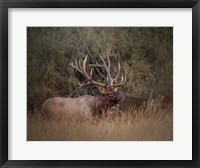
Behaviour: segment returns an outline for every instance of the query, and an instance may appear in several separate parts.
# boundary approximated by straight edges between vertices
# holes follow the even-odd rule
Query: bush
[[[66,27],[29,27],[27,30],[27,67],[28,111],[41,107],[41,105],[47,98],[55,96],[60,96],[64,97],[69,96],[72,92],[77,91],[71,96],[74,97],[84,94],[90,94],[97,95],[99,91],[90,88],[93,86],[88,86],[77,90],[78,86],[78,81],[83,82],[84,80],[83,76],[72,68],[69,63],[74,61],[77,58],[82,60],[87,53],[89,57],[88,63],[92,63],[98,59],[98,55],[99,53],[105,58],[107,54],[110,55],[111,63],[111,70],[113,77],[117,72],[117,62],[120,61],[122,69],[120,74],[125,74],[127,77],[127,81],[122,88],[123,91],[132,94],[142,95],[147,94],[153,91],[154,95],[163,95],[172,101],[173,95],[173,29],[169,27],[158,28],[156,27],[151,28],[127,27]],[[95,80],[104,81],[98,75],[94,71],[94,76]],[[105,73],[103,69],[101,73]]]

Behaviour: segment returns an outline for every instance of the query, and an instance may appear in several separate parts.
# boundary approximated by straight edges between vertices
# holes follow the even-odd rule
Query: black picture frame
[[[94,0],[25,0],[0,0],[0,36],[0,99],[0,164],[1,168],[18,167],[57,167],[124,167],[130,166],[131,167],[178,167],[200,167],[200,131],[199,96],[200,88],[199,90],[200,78],[199,76],[200,72],[200,56],[199,52],[200,40],[200,4],[199,0]],[[139,160],[120,160],[116,161],[112,160],[71,160],[67,161],[61,160],[52,160],[48,161],[42,160],[30,160],[32,161],[24,160],[8,160],[8,103],[9,99],[8,92],[8,31],[8,8],[192,8],[192,113],[192,160]]]

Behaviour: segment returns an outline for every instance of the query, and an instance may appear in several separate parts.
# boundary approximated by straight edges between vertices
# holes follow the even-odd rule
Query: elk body
[[[100,67],[105,68],[107,75],[107,77],[98,71],[99,75],[105,79],[106,79],[107,83],[105,84],[99,82],[92,79],[92,68],[89,75],[87,72],[86,67],[87,59],[87,55],[85,58],[82,65],[81,65],[80,61],[75,60],[75,65],[71,62],[70,65],[82,74],[85,78],[85,83],[80,84],[79,82],[80,87],[87,85],[93,85],[97,86],[99,91],[100,91],[101,95],[97,96],[87,95],[80,96],[76,98],[66,98],[56,97],[47,99],[44,103],[42,107],[42,110],[44,114],[49,115],[60,115],[64,114],[70,117],[79,116],[86,116],[94,114],[100,113],[103,111],[109,110],[109,109],[117,104],[122,100],[124,99],[124,97],[123,93],[117,91],[118,87],[124,84],[126,80],[127,79],[122,77],[121,81],[117,84],[117,79],[119,75],[120,71],[120,65],[118,62],[118,72],[115,78],[112,78],[110,72],[110,60],[108,55],[108,62],[107,64],[101,55],[99,55],[101,59],[103,64],[100,64],[96,62],[96,64],[92,64],[92,67],[99,69]]]

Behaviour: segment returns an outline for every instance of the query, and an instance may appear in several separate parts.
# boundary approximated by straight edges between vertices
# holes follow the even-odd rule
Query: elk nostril
[[[118,98],[120,101],[125,99],[125,97],[122,93],[120,94],[119,94]]]

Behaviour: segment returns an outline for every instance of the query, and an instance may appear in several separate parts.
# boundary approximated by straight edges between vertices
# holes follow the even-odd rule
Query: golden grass
[[[66,117],[61,118],[57,119],[53,118],[47,118],[41,115],[39,111],[34,113],[34,115],[28,115],[27,124],[27,140],[30,141],[173,141],[173,117],[172,106],[171,104],[163,105],[162,99],[158,98],[159,99],[152,99],[140,107],[138,108],[130,107],[121,113],[114,111],[110,114],[99,117],[78,118],[70,119]]]

